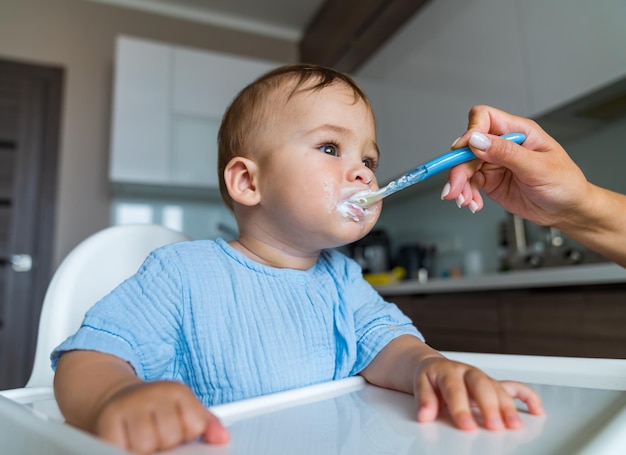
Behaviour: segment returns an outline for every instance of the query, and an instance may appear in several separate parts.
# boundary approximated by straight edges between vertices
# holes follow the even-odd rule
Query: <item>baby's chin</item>
[[[376,222],[356,222],[349,220],[345,220],[342,224],[339,231],[336,232],[336,236],[334,240],[335,244],[333,247],[341,247],[357,241],[361,239],[371,232]]]

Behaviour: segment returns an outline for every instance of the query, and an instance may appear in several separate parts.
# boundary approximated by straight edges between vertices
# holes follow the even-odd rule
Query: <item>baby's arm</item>
[[[417,408],[417,420],[421,422],[429,422],[435,419],[443,407],[447,407],[454,424],[461,429],[472,430],[478,427],[471,411],[472,403],[478,407],[487,429],[496,430],[507,428],[520,428],[522,423],[514,403],[515,398],[522,400],[527,406],[531,414],[542,415],[543,411],[539,396],[526,385],[511,381],[496,381],[477,368],[461,363],[449,360],[414,336],[405,335],[397,338],[387,345],[361,373],[366,380],[375,385],[414,394]]]
[[[214,415],[203,406],[188,387],[181,383],[169,381],[145,382],[138,378],[128,363],[114,356],[93,351],[77,351],[64,353],[59,361],[55,376],[54,386],[57,403],[68,423],[93,433],[120,448],[138,453],[148,453],[173,447],[201,436],[209,443],[226,443],[229,438],[228,432]]]

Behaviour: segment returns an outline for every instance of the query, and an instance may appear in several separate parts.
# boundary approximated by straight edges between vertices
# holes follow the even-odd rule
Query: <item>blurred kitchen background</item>
[[[0,0],[0,265],[12,262],[16,253],[30,254],[35,275],[22,279],[6,266],[0,285],[3,297],[20,288],[26,305],[0,305],[0,329],[29,334],[27,351],[32,349],[40,305],[50,276],[62,259],[84,238],[114,223],[161,223],[198,239],[237,236],[235,220],[219,199],[215,169],[215,136],[223,110],[240,88],[273,66],[301,61],[325,64],[349,72],[361,83],[374,105],[382,160],[377,177],[382,184],[445,151],[465,129],[469,109],[480,102],[535,119],[561,142],[592,182],[626,194],[624,132],[626,128],[626,1],[617,0],[362,0]],[[439,199],[446,175],[440,175],[388,198],[375,233],[347,249],[370,272],[383,272],[402,264],[414,279],[450,277],[490,275],[500,271],[586,264],[604,260],[554,230],[539,227],[513,217],[488,200],[477,215]],[[42,125],[37,116],[30,130],[20,130],[21,111],[14,106],[28,105],[29,95],[14,105],[8,87],[16,93],[28,86],[30,71],[43,75],[39,94],[52,120]],[[28,170],[35,157],[13,153],[30,140],[40,152],[40,175]],[[29,210],[40,214],[21,227],[13,218]],[[1,349],[14,343],[0,342],[0,357],[18,355]],[[40,193],[30,191],[36,182]]]
[[[357,52],[335,51],[334,63],[350,71],[371,95],[377,117],[382,160],[378,178],[382,183],[446,150],[465,127],[467,111],[475,103],[490,104],[523,116],[554,119],[541,123],[558,137],[592,182],[626,193],[626,180],[622,176],[625,160],[620,132],[624,131],[626,56],[624,28],[625,3],[611,0],[590,3],[582,0],[473,0],[460,3],[450,0],[433,0],[424,2],[410,1],[351,3],[340,12],[348,21],[362,14],[356,11],[368,7],[377,18],[392,4],[414,9],[388,37],[376,35],[376,19],[368,19],[370,38],[381,42],[363,58]],[[186,153],[191,164],[199,153],[187,151],[196,144],[213,147],[211,134],[218,123],[221,105],[208,114],[182,107],[165,121],[149,109],[115,105],[115,92],[128,96],[121,84],[134,82],[119,80],[120,36],[179,50],[240,59],[235,64],[252,64],[251,76],[268,66],[300,60],[300,47],[324,1],[280,2],[282,15],[261,2],[125,0],[112,1],[58,0],[4,0],[0,5],[0,58],[62,67],[65,72],[59,155],[53,262],[58,263],[80,240],[111,223],[160,222],[198,238],[233,237],[237,228],[216,194],[211,161],[197,183],[186,184],[184,176],[174,184],[145,177],[153,150],[145,151],[138,161],[141,173],[115,176],[115,148],[142,146],[141,140],[117,147],[116,138],[124,128],[155,136],[145,143],[163,148],[162,153]],[[506,268],[506,255],[513,255],[512,222],[504,211],[487,200],[485,210],[474,215],[438,198],[446,176],[440,176],[387,199],[379,225],[388,235],[393,261],[402,247],[417,245],[436,251],[431,273],[437,277],[473,262],[474,272],[492,272]],[[526,226],[528,252],[547,249],[551,233]],[[127,58],[139,68],[153,63],[151,54],[138,50]],[[333,24],[338,37],[350,27]],[[564,238],[562,250],[570,249],[569,240]],[[599,113],[586,112],[599,105]],[[328,34],[324,41],[338,39]]]

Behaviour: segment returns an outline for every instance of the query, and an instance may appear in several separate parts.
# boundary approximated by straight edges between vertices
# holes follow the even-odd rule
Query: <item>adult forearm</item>
[[[554,226],[578,242],[626,268],[626,196],[592,185],[592,189],[588,198],[572,216],[565,218]]]

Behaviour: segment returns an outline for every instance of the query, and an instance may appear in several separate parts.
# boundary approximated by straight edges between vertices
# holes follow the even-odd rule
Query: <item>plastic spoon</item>
[[[469,147],[463,147],[440,156],[417,167],[398,178],[392,181],[385,186],[375,191],[363,191],[355,194],[345,202],[365,208],[382,199],[394,193],[426,179],[442,171],[476,158]],[[514,142],[520,145],[527,137],[521,133],[513,133],[501,136],[503,138]]]

